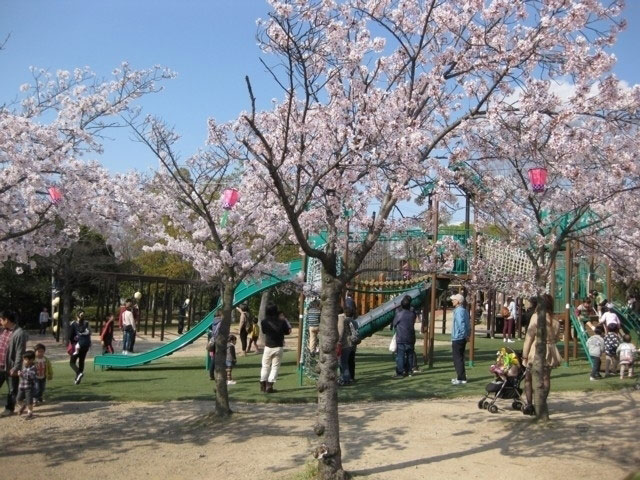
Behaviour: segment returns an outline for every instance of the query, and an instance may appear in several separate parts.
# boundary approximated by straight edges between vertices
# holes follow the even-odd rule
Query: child
[[[36,369],[34,365],[35,357],[35,352],[32,350],[27,350],[23,355],[23,367],[18,373],[20,378],[18,391],[16,399],[19,410],[19,415],[23,414],[26,407],[28,413],[26,418],[29,419],[33,417],[33,392],[35,385],[36,373]]]
[[[227,348],[226,365],[227,381],[227,385],[233,385],[237,383],[232,379],[232,369],[236,362],[236,358],[235,345],[237,340],[235,335],[230,335],[228,341]]]
[[[36,404],[42,403],[47,380],[52,380],[52,367],[50,362],[45,355],[46,348],[43,344],[39,343],[35,345],[35,363],[36,375],[34,396]]]
[[[601,324],[595,327],[595,334],[587,340],[587,344],[588,352],[591,358],[593,366],[589,380],[594,381],[603,377],[600,374],[601,356],[605,351],[605,342],[603,338],[604,328]]]
[[[620,378],[622,381],[627,365],[629,368],[628,378],[632,378],[633,376],[634,361],[637,351],[636,347],[631,343],[631,338],[629,334],[625,334],[623,337],[623,342],[617,348],[616,352],[618,356],[620,368]]]
[[[256,353],[259,353],[258,343],[259,333],[260,331],[259,326],[257,322],[254,322],[251,330],[247,348],[247,353],[251,351],[252,345],[256,346],[255,347]]]
[[[618,326],[615,324],[610,324],[607,328],[608,333],[607,333],[604,338],[606,359],[605,376],[609,376],[609,372],[612,371],[615,373],[617,366],[617,359],[616,352],[620,342],[620,337],[618,333]]]
[[[109,315],[105,324],[104,325],[100,335],[102,346],[102,350],[103,354],[113,354],[114,350],[112,345],[114,333],[114,315]]]
[[[501,348],[497,353],[496,363],[490,366],[490,372],[496,375],[497,378],[503,381],[507,381],[507,377],[517,377],[520,363],[516,354],[508,351],[504,348]]]

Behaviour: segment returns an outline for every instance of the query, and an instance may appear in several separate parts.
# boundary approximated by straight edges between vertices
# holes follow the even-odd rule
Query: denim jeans
[[[413,366],[414,356],[414,345],[406,343],[397,343],[396,360],[396,374],[401,375],[407,375],[412,372],[414,365]]]
[[[350,347],[344,347],[342,351],[340,358],[340,363],[341,381],[347,383],[351,381],[352,377],[349,365],[349,358],[353,349]]]
[[[19,377],[13,377],[9,376],[8,372],[4,371],[0,371],[0,389],[6,380],[8,388],[7,400],[4,408],[11,411],[15,410],[16,397],[18,392],[19,382]]]
[[[43,400],[43,396],[46,386],[46,378],[41,378],[43,379],[36,378],[33,393],[34,398],[37,400],[41,402]]]
[[[464,354],[466,346],[467,340],[464,339],[452,341],[452,353],[453,361],[457,376],[457,380],[467,380],[466,375],[464,360]]]
[[[591,372],[591,377],[595,378],[600,377],[601,357],[599,356],[591,356],[592,361],[593,365]]]
[[[127,351],[132,352],[133,350],[133,337],[135,333],[133,330],[129,330],[125,329],[123,333],[123,351]]]

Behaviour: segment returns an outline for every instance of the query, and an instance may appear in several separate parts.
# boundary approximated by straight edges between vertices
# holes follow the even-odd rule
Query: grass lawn
[[[73,384],[73,373],[66,362],[54,362],[54,379],[47,384],[47,398],[52,401],[141,401],[158,402],[176,400],[207,400],[212,398],[213,385],[204,369],[204,358],[168,358],[142,367],[123,370],[93,370],[93,362],[87,362],[84,379],[79,387]],[[448,346],[436,347],[434,367],[430,369],[421,365],[421,372],[413,377],[397,380],[391,379],[394,369],[394,362],[390,353],[384,349],[358,349],[356,361],[357,384],[339,389],[340,400],[350,402],[399,400],[433,398],[447,398],[457,396],[482,396],[491,377],[487,369],[495,359],[495,351],[505,344],[500,340],[477,338],[475,367],[467,368],[468,385],[454,387],[449,383],[454,371]],[[233,375],[238,384],[229,387],[232,401],[282,403],[303,403],[316,401],[316,392],[313,383],[306,379],[304,386],[299,386],[294,352],[286,352],[276,386],[278,393],[269,396],[259,393],[260,354],[239,358]],[[552,391],[595,391],[612,390],[632,385],[633,381],[620,381],[616,376],[597,382],[589,382],[589,366],[586,360],[571,361],[571,367],[560,367],[552,373]],[[517,349],[522,347],[522,341],[510,345]],[[447,340],[448,336],[438,335],[438,340]]]

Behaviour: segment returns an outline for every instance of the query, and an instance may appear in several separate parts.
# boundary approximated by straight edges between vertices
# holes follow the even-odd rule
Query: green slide
[[[361,339],[368,337],[390,324],[394,318],[396,310],[400,307],[401,300],[406,294],[412,297],[412,306],[416,308],[421,308],[423,297],[430,288],[430,282],[425,282],[395,297],[365,314],[356,318],[356,322],[358,325],[358,332]]]
[[[192,343],[206,332],[211,324],[216,311],[220,308],[220,303],[216,308],[205,316],[202,320],[181,336],[159,347],[142,353],[129,355],[99,355],[94,358],[94,367],[128,368],[145,364],[171,354],[180,349]],[[292,280],[302,272],[302,261],[298,259],[289,263],[289,273],[282,276],[268,276],[254,282],[244,282],[235,289],[233,303],[235,307],[252,296],[272,287]]]
[[[575,314],[572,308],[570,311],[570,319],[572,324],[574,328],[577,333],[579,341],[582,347],[589,364],[593,367],[593,362],[588,352],[587,343],[589,336],[585,330],[583,324],[580,320]]]

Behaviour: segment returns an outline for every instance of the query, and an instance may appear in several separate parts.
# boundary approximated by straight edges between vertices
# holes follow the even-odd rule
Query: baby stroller
[[[497,352],[497,359],[495,364],[491,365],[490,371],[495,377],[493,381],[486,386],[486,393],[478,403],[478,408],[487,410],[491,413],[496,413],[500,410],[497,404],[498,399],[513,400],[511,405],[514,410],[521,410],[526,403],[521,397],[523,392],[520,385],[524,378],[526,369],[522,365],[519,355],[510,348],[504,347]]]

